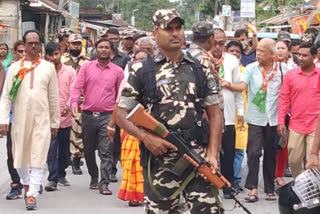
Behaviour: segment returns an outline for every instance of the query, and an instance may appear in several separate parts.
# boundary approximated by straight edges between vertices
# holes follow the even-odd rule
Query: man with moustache
[[[74,69],[61,63],[61,58],[62,52],[59,43],[49,42],[46,46],[45,53],[46,51],[46,58],[55,65],[57,75],[59,91],[60,120],[60,126],[58,130],[57,136],[52,137],[47,159],[48,168],[49,174],[48,179],[49,183],[46,185],[45,190],[48,191],[52,191],[57,190],[57,184],[64,186],[70,186],[70,183],[66,179],[66,173],[65,169],[69,166],[70,146],[70,135],[71,127],[73,120],[71,112],[68,104],[70,96],[70,90],[74,80],[76,76],[76,73]]]
[[[72,170],[73,174],[77,175],[81,175],[82,171],[80,167],[81,158],[83,157],[83,143],[82,139],[81,118],[81,113],[77,113],[79,114],[74,115],[74,119],[71,130],[70,143],[70,151],[72,159]],[[80,34],[73,33],[69,35],[69,41],[68,39],[69,44],[68,51],[61,58],[61,62],[66,65],[71,67],[78,72],[81,67],[85,62],[89,61],[89,58],[81,54],[82,46],[82,38]],[[82,97],[79,101],[79,107],[82,102]]]
[[[212,90],[215,85],[215,79],[209,69],[203,69],[199,62],[188,53],[182,52],[181,48],[184,42],[184,21],[175,9],[159,9],[152,18],[153,24],[153,36],[157,42],[160,51],[153,59],[150,55],[140,63],[134,64],[130,73],[127,84],[122,92],[117,113],[117,124],[129,134],[140,139],[141,157],[141,164],[143,168],[145,213],[151,214],[162,213],[178,213],[179,192],[184,194],[192,214],[205,213],[223,213],[219,199],[217,189],[210,185],[202,178],[198,174],[193,176],[187,168],[180,174],[173,169],[179,158],[176,147],[167,141],[139,128],[126,119],[128,112],[134,108],[138,103],[142,103],[152,115],[163,123],[171,131],[190,130],[196,126],[197,122],[208,122],[202,119],[202,114],[205,109],[209,119],[209,135],[203,135],[201,139],[197,138],[188,141],[196,152],[204,157],[212,164],[214,169],[218,168],[217,158],[220,145],[221,125],[219,103],[216,89]],[[185,182],[188,175],[192,175],[190,182]]]
[[[12,119],[12,129],[11,133],[13,148],[14,166],[17,170],[20,177],[21,184],[24,184],[26,210],[33,210],[37,208],[36,198],[38,194],[43,176],[51,136],[56,136],[59,125],[59,98],[57,80],[54,65],[40,58],[41,46],[40,36],[38,32],[34,30],[30,30],[24,34],[23,39],[26,49],[26,57],[11,65],[8,72],[0,103],[0,130],[1,134],[7,134],[9,123],[9,115],[11,103],[13,104]]]
[[[293,177],[297,177],[302,171],[303,160],[305,156],[310,159],[313,144],[315,137],[318,116],[320,111],[320,101],[319,92],[317,88],[320,70],[320,69],[315,66],[314,61],[317,55],[317,50],[316,45],[309,43],[301,43],[298,54],[299,67],[289,70],[284,77],[279,97],[278,120],[278,134],[285,137],[287,134],[285,130],[285,118],[288,107],[290,108],[290,118],[288,138],[288,161],[291,171]]]
[[[82,108],[82,124],[84,148],[84,155],[90,176],[91,176],[90,189],[99,189],[101,195],[111,195],[112,193],[109,189],[110,177],[112,173],[113,159],[113,142],[108,139],[106,130],[111,116],[120,84],[124,76],[122,69],[118,66],[111,62],[111,55],[113,50],[112,42],[106,39],[100,39],[95,46],[98,59],[86,63],[81,67],[75,82],[71,90],[71,94],[70,105],[71,105],[73,114],[78,114],[78,101],[81,93],[83,90],[84,101]],[[98,182],[99,176],[98,168],[96,163],[95,152],[96,148],[101,161],[100,167],[101,177],[100,182]]]

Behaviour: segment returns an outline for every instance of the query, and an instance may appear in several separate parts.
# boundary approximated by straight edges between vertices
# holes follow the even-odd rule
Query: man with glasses
[[[37,208],[36,198],[40,189],[50,143],[51,136],[56,136],[59,125],[59,97],[57,81],[54,65],[40,58],[41,44],[39,33],[33,29],[25,33],[23,39],[26,46],[26,57],[10,66],[5,83],[0,103],[0,133],[4,135],[7,133],[9,125],[9,115],[11,103],[13,104],[11,137],[14,150],[14,166],[17,170],[20,177],[20,181],[24,186],[26,210],[33,210]]]
[[[16,41],[14,45],[14,49],[15,61],[17,61],[24,57],[25,55],[25,45],[23,41],[21,40],[17,40],[19,41]]]
[[[232,184],[234,179],[234,172],[233,167],[235,152],[235,107],[237,110],[238,122],[242,128],[244,122],[243,113],[244,115],[243,102],[243,98],[241,93],[232,91],[228,85],[222,85],[222,89],[221,91],[223,95],[224,105],[224,121],[225,127],[222,138],[222,150],[220,156],[221,172]],[[220,80],[227,81],[230,83],[236,83],[240,82],[240,72],[239,63],[238,59],[234,56],[228,53],[224,52],[225,48],[226,36],[224,31],[217,27],[214,31],[213,47],[211,50],[214,60],[215,67],[218,73]],[[232,199],[231,191],[223,190],[224,198],[228,199]]]

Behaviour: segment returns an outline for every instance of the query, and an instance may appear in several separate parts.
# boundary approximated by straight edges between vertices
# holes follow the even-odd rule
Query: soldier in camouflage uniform
[[[190,167],[178,172],[179,158],[176,146],[167,141],[137,127],[126,119],[127,111],[132,109],[139,102],[144,104],[148,111],[171,131],[187,130],[194,127],[197,121],[203,117],[197,108],[201,105],[200,110],[206,110],[209,121],[209,143],[205,144],[196,140],[188,141],[195,151],[207,159],[216,169],[218,168],[217,157],[220,146],[220,140],[222,123],[215,78],[209,69],[203,69],[197,60],[188,53],[184,54],[181,50],[184,40],[184,21],[174,9],[163,9],[157,11],[153,17],[153,35],[158,44],[159,54],[153,58],[149,57],[141,63],[134,64],[126,85],[122,93],[117,114],[117,124],[128,133],[140,139],[141,155],[141,163],[143,167],[145,203],[145,214],[171,214],[178,213],[179,194],[182,193],[192,214],[200,214],[223,213],[223,209],[219,198],[217,189],[207,182]],[[159,96],[153,103],[145,95],[149,92],[147,85],[153,77],[154,87]],[[199,84],[197,84],[197,75],[203,75],[204,79],[202,86],[205,90],[203,100],[198,97]],[[149,62],[154,66],[150,71]]]
[[[206,21],[201,21],[193,25],[192,29],[193,33],[193,41],[190,45],[189,49],[188,50],[191,55],[200,61],[200,64],[205,68],[210,69],[214,76],[216,80],[218,92],[220,109],[223,111],[224,107],[223,98],[221,91],[221,89],[219,86],[219,78],[217,72],[213,63],[213,57],[210,51],[213,47],[213,42],[214,34],[213,23]]]
[[[83,152],[82,129],[82,125],[81,123],[82,119],[81,112],[77,113],[79,114],[74,115],[74,119],[71,130],[70,143],[70,151],[72,159],[72,168],[73,174],[77,175],[81,175],[82,171],[80,167],[80,161],[83,156]],[[82,38],[80,34],[70,34],[69,39],[69,52],[67,52],[62,56],[61,61],[64,64],[72,67],[78,72],[80,68],[85,62],[89,61],[89,58],[85,56],[80,54],[82,47]],[[81,97],[80,99],[79,107],[82,102]]]

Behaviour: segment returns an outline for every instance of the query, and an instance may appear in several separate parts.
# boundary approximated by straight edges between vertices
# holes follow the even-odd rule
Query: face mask
[[[69,51],[72,56],[76,57],[80,55],[81,51],[82,50],[76,49],[70,49]]]
[[[118,49],[119,45],[119,42],[113,42],[113,45],[115,49]]]
[[[243,50],[245,50],[248,46],[248,41],[241,41],[242,47],[243,45]]]

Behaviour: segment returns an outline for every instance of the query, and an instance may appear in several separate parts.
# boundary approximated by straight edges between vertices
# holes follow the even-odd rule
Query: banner
[[[240,8],[241,13],[240,16],[242,17],[255,18],[255,0],[241,0],[241,10]]]

